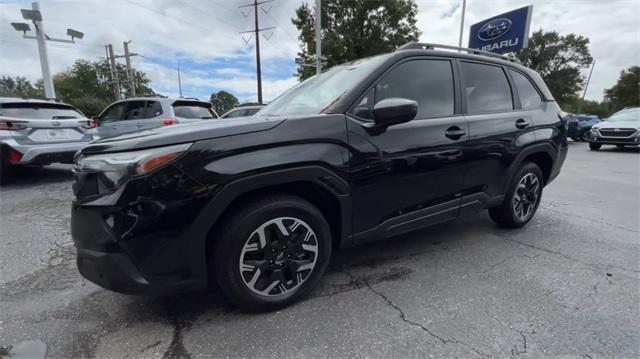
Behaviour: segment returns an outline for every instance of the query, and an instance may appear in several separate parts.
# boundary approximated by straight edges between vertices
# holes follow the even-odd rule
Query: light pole
[[[71,37],[71,40],[51,38],[45,32],[43,24],[43,18],[40,10],[39,3],[33,1],[31,10],[27,9],[21,9],[23,19],[32,21],[36,32],[36,36],[26,35],[27,31],[32,31],[27,23],[10,23],[16,31],[23,32],[23,38],[28,39],[33,39],[37,40],[38,48],[45,91],[45,97],[53,99],[56,97],[49,65],[46,41],[50,41],[70,43],[75,43],[75,38],[82,39],[84,35],[83,33],[72,29],[67,29],[67,35]]]
[[[320,74],[322,69],[321,43],[321,0],[316,0],[315,13],[315,23],[316,51],[316,74]]]
[[[462,47],[462,43],[464,27],[464,21],[466,9],[466,0],[462,0],[462,5],[461,20],[460,27],[459,40],[458,47]]]

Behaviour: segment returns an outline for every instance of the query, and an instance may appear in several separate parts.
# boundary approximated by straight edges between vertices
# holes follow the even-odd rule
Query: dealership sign
[[[470,27],[469,44],[468,48],[472,48],[502,54],[516,51],[526,47],[528,42],[529,32],[532,10],[532,6],[528,6],[498,15],[474,24]]]

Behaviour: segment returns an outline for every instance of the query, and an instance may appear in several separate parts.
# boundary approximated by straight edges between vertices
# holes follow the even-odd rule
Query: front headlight
[[[102,174],[111,182],[108,187],[116,187],[125,181],[130,178],[148,173],[173,161],[183,153],[189,149],[192,143],[182,144],[128,152],[118,152],[84,156],[80,154],[76,156],[74,168],[75,171],[87,173],[98,173]]]

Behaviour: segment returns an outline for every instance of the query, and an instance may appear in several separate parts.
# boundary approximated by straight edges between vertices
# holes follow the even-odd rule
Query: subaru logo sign
[[[504,18],[493,20],[483,25],[478,32],[477,37],[483,41],[487,41],[495,39],[503,35],[508,32],[512,25],[512,21],[508,19]]]
[[[527,6],[497,15],[474,24],[470,26],[469,43],[469,48],[492,52],[501,54],[514,52],[527,47],[532,10],[532,6]]]

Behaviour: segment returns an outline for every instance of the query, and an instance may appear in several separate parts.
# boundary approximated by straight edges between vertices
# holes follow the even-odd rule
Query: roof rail
[[[511,57],[482,50],[460,47],[447,45],[427,43],[409,42],[399,47],[396,51],[418,49],[429,50],[442,49],[462,51],[472,54],[482,55],[497,58],[516,63],[521,63],[518,59]]]

